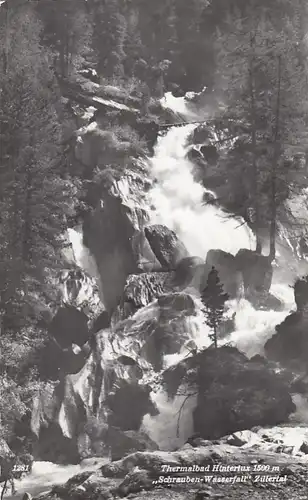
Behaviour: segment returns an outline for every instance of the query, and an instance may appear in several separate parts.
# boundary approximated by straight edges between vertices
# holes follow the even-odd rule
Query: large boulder
[[[152,416],[158,415],[158,411],[150,396],[151,392],[151,386],[144,386],[138,383],[134,384],[124,381],[113,391],[109,393],[105,402],[108,407],[109,412],[108,419],[108,424],[113,427],[126,431],[130,430],[139,431],[144,415],[149,414]]]
[[[151,273],[148,272],[135,275],[130,275],[127,279],[124,289],[123,295],[118,309],[118,313],[113,317],[114,320],[117,315],[117,319],[125,319],[135,313],[139,309],[154,301],[156,298],[165,293],[171,288],[170,283],[171,276],[170,273],[165,273],[161,272]]]
[[[243,278],[244,290],[246,298],[249,299],[257,295],[267,294],[269,291],[271,286],[273,271],[271,263],[269,258],[247,249],[241,249],[235,256],[238,271],[241,272]]]
[[[198,315],[198,310],[191,296],[188,294],[177,292],[162,295],[154,302],[137,312],[133,317],[119,323],[114,327],[116,335],[122,345],[127,341],[127,349],[132,349],[130,356],[140,358],[146,362],[156,371],[161,370],[164,364],[164,359],[165,355],[174,354],[180,352],[186,342],[196,335],[200,327],[200,321]],[[129,345],[129,338],[131,341]]]
[[[207,349],[183,361],[176,366],[165,371],[163,376],[164,386],[170,398],[177,394],[179,387],[186,387],[187,393],[195,393],[197,387],[197,404],[193,413],[194,427],[194,432],[204,439],[216,439],[239,430],[250,429],[255,426],[261,426],[274,425],[286,421],[295,408],[286,383],[281,377],[261,362],[252,363],[240,352],[235,348],[224,347],[217,349]]]
[[[46,341],[45,344],[40,349],[38,357],[38,364],[41,380],[50,380],[57,381],[61,375],[70,374],[75,374],[79,372],[85,364],[91,349],[90,346],[90,341],[83,344],[81,347],[74,343],[71,344],[67,347],[63,347],[52,337]]]
[[[130,454],[139,451],[153,451],[158,449],[157,445],[143,432],[138,432],[130,430],[128,431],[121,431],[110,426],[104,438],[106,445],[110,447],[111,454],[111,458],[113,461],[117,461]]]
[[[295,371],[303,371],[307,372],[308,342],[308,282],[307,278],[302,278],[297,280],[294,286],[294,296],[297,307],[297,310],[290,313],[281,324],[276,326],[276,333],[265,343],[265,351],[268,358],[279,362]]]
[[[308,276],[301,278],[296,281],[294,287],[294,294],[295,302],[297,307],[297,311],[302,314],[305,315],[306,311],[308,308]]]
[[[265,343],[265,352],[268,357],[273,360],[278,361],[283,364],[294,368],[295,370],[303,368],[307,371],[308,341],[308,323],[303,318],[301,314],[297,312],[293,312],[280,324],[276,326],[276,333]]]
[[[89,339],[88,319],[89,319],[85,313],[70,305],[66,305],[63,307],[59,308],[56,314],[49,325],[49,334],[53,336],[62,348],[67,348],[74,344],[81,346]]]
[[[99,288],[94,278],[90,277],[85,271],[77,267],[76,268],[62,271],[59,276],[58,291],[59,289],[59,302],[65,305],[73,307],[83,312],[90,320],[94,320],[104,309],[100,296]]]
[[[209,272],[214,265],[219,274],[220,280],[224,287],[224,291],[228,294],[230,298],[235,298],[238,294],[241,288],[242,279],[241,274],[238,269],[237,259],[231,254],[222,250],[213,249],[208,251],[206,259],[206,263],[205,268]]]
[[[191,143],[194,144],[198,144],[207,145],[211,144],[211,142],[215,141],[215,135],[212,128],[210,128],[208,124],[204,123],[199,125],[199,126],[195,128],[190,138]]]
[[[173,285],[183,290],[188,287],[194,288],[199,291],[202,289],[206,282],[206,271],[205,264],[204,260],[199,257],[193,256],[181,259],[178,263],[175,269],[174,274]]]
[[[156,224],[158,225],[147,226],[145,229],[145,234],[155,255],[165,270],[173,270],[178,262],[184,258],[189,256],[189,253],[183,243],[178,238],[174,232],[165,226]]]
[[[226,347],[215,351],[208,349],[201,354],[198,363],[198,386],[199,390],[197,406],[194,412],[194,430],[206,439],[216,439],[226,434],[230,434],[239,430],[250,429],[255,426],[261,426],[276,425],[287,420],[290,414],[296,409],[284,380],[270,370],[265,368],[264,364],[252,363],[241,353],[235,349]]]
[[[132,239],[132,246],[136,261],[139,272],[154,272],[162,270],[162,266],[154,253],[148,240],[143,229],[136,232]]]

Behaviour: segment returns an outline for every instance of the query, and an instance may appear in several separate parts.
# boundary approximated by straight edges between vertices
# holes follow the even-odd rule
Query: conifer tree
[[[9,63],[6,73],[1,72],[0,81],[0,133],[1,137],[0,162],[0,202],[1,214],[0,225],[2,237],[0,248],[0,256],[2,327],[2,335],[6,331],[19,331],[24,327],[36,324],[53,294],[53,280],[58,268],[61,264],[61,244],[60,239],[65,229],[65,221],[72,204],[73,185],[61,170],[62,163],[61,128],[58,118],[59,96],[54,76],[50,68],[50,56],[40,45],[41,26],[30,7],[19,8],[11,20],[11,34],[8,47]]]
[[[41,34],[43,42],[51,49],[54,55],[54,65],[57,73],[63,77],[68,77],[75,67],[79,65],[84,57],[89,53],[91,44],[92,30],[89,13],[87,9],[87,4],[82,0],[61,0],[59,1],[47,0],[36,2],[38,12],[43,23],[44,28]]]
[[[124,76],[123,62],[125,58],[124,43],[126,38],[127,24],[126,20],[122,13],[118,0],[100,0],[102,1],[93,3],[93,43],[98,59],[98,69],[99,75],[105,78],[120,77]]]
[[[206,287],[201,291],[201,300],[204,307],[203,310],[205,317],[205,322],[210,328],[212,332],[209,336],[214,343],[216,349],[218,346],[218,328],[223,318],[225,303],[229,298],[228,294],[224,292],[222,283],[220,281],[218,272],[214,266],[213,266],[208,276]]]
[[[217,70],[217,81],[224,95],[225,107],[221,117],[231,136],[238,138],[226,157],[227,164],[236,162],[236,168],[230,170],[230,175],[239,176],[234,182],[240,182],[245,192],[246,205],[243,209],[253,208],[252,222],[257,238],[257,251],[261,252],[260,232],[269,234],[270,244],[270,259],[275,259],[275,244],[279,207],[292,192],[301,186],[304,177],[298,175],[298,157],[305,154],[307,150],[306,114],[307,106],[307,77],[303,56],[306,52],[301,25],[298,15],[302,8],[301,1],[295,1],[290,12],[290,5],[280,2],[280,10],[251,1],[247,3],[243,12],[236,8],[227,18],[224,32],[220,31],[217,38],[218,59]]]

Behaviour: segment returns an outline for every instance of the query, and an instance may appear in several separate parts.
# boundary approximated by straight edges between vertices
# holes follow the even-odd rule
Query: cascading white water
[[[173,127],[166,135],[159,138],[152,163],[152,170],[156,183],[151,192],[151,200],[156,210],[152,217],[153,223],[160,223],[165,225],[176,232],[191,254],[204,258],[209,249],[221,249],[234,254],[241,248],[254,248],[255,238],[251,231],[240,218],[230,218],[219,208],[203,204],[203,197],[206,190],[194,179],[192,162],[186,158],[187,149],[186,144],[189,135],[194,129],[196,125],[187,125],[182,127]]]
[[[36,495],[40,494],[44,491],[47,491],[55,485],[63,484],[73,476],[80,473],[97,469],[105,463],[106,463],[106,459],[96,458],[83,460],[80,465],[66,465],[68,466],[57,465],[50,462],[34,462],[31,475],[27,476],[20,480],[16,480],[15,485],[17,492],[15,496],[4,497],[13,500],[20,500],[24,492],[32,493],[30,495]]]
[[[179,128],[175,127],[169,130],[166,135],[159,138],[152,163],[155,182],[150,194],[152,202],[156,209],[152,217],[152,222],[164,224],[176,232],[191,254],[205,258],[209,249],[219,249],[235,254],[242,248],[252,249],[255,245],[255,238],[248,226],[239,218],[227,216],[220,208],[203,204],[204,189],[194,178],[194,165],[187,157],[187,140],[196,125],[187,125]],[[224,342],[231,342],[250,357],[256,354],[262,354],[265,341],[273,335],[276,325],[282,321],[294,305],[293,292],[287,284],[274,283],[270,292],[285,304],[282,312],[256,310],[247,300],[231,301],[230,306],[236,314],[236,329]],[[162,390],[153,397],[160,411],[159,415],[155,417],[145,416],[143,424],[150,437],[163,449],[175,449],[186,441],[193,431],[192,412],[196,404],[196,398],[192,397],[188,399],[183,408],[179,432],[177,434],[177,421],[179,412],[186,396],[176,396],[175,400],[169,402]],[[185,114],[185,100],[168,96],[164,104],[172,107],[173,111]],[[198,347],[206,345],[205,337],[208,333],[207,327],[200,322],[200,330],[195,340]],[[177,356],[173,356],[173,364],[181,360],[185,355],[183,351]],[[187,111],[186,117],[191,120],[191,112]]]
[[[83,234],[81,225],[74,228],[68,228],[68,237],[72,247],[75,263],[83,270],[89,274],[92,278],[97,278],[99,275],[94,257],[91,254],[89,250],[83,243]]]

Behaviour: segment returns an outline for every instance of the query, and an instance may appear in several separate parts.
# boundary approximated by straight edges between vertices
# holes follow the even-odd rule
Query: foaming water
[[[73,251],[76,264],[82,269],[88,273],[91,277],[95,278],[99,275],[97,269],[96,263],[94,258],[91,254],[89,250],[83,243],[83,234],[81,225],[74,228],[68,228],[68,234],[69,240],[72,246]]]
[[[163,107],[171,109],[175,112],[180,114],[184,116],[186,119],[197,120],[199,117],[197,113],[190,108],[187,104],[185,97],[174,97],[172,93],[171,92],[167,92],[164,97],[160,101]]]
[[[82,226],[77,226],[74,228],[68,228],[68,237],[72,247],[74,258],[75,263],[90,276],[95,279],[100,291],[100,297],[103,303],[104,301],[102,288],[97,267],[96,262],[89,249],[84,245],[83,240],[83,235]]]
[[[56,485],[65,483],[71,477],[82,472],[96,470],[106,462],[106,459],[96,458],[89,460],[85,460],[78,465],[67,465],[65,466],[43,461],[34,462],[32,472],[31,474],[25,477],[20,480],[16,480],[15,485],[17,492],[17,494],[13,496],[7,496],[4,498],[16,499],[20,499],[22,494],[26,491],[32,495],[36,495],[49,490]]]
[[[152,222],[163,224],[174,230],[186,246],[191,255],[197,255],[204,258],[209,249],[221,249],[234,254],[241,248],[254,248],[255,238],[251,231],[241,218],[230,217],[218,207],[203,204],[203,198],[205,191],[204,187],[194,179],[193,171],[194,167],[193,163],[186,158],[188,137],[196,126],[189,124],[182,127],[174,127],[166,135],[159,138],[152,161],[152,172],[156,181],[150,194],[152,203],[156,209],[152,216]]]
[[[179,393],[173,400],[168,400],[167,394],[162,390],[159,391],[152,396],[153,401],[155,402],[160,412],[155,418],[148,415],[144,417],[142,426],[152,440],[157,443],[160,449],[173,451],[182,446],[193,433],[193,411],[197,403],[197,396],[193,390],[188,393],[183,387],[179,389]],[[187,394],[191,394],[188,398]]]

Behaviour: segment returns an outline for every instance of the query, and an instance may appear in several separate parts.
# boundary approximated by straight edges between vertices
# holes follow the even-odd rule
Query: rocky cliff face
[[[84,240],[96,260],[102,286],[105,308],[111,311],[119,302],[128,275],[138,272],[140,261],[134,247],[134,238],[148,221],[147,206],[144,199],[145,181],[141,176],[124,176],[120,181],[114,183],[109,190],[102,190],[100,198],[93,210],[88,216],[84,224]]]
[[[49,382],[36,401],[32,417],[32,430],[37,437],[36,454],[45,459],[56,461],[78,461],[79,457],[93,454],[105,440],[104,425],[120,428],[124,431],[139,431],[144,414],[155,415],[158,411],[151,399],[151,388],[146,385],[153,377],[153,371],[159,371],[164,367],[166,356],[180,352],[188,340],[196,336],[200,327],[200,320],[198,308],[190,295],[183,293],[166,293],[161,290],[156,300],[146,295],[144,305],[128,318],[114,322],[112,329],[102,330],[90,337],[77,354],[71,354],[78,357],[80,365],[74,365],[75,369],[68,372],[62,368],[59,381]],[[57,438],[57,449],[51,447],[50,440]],[[64,364],[67,371],[68,362]]]

